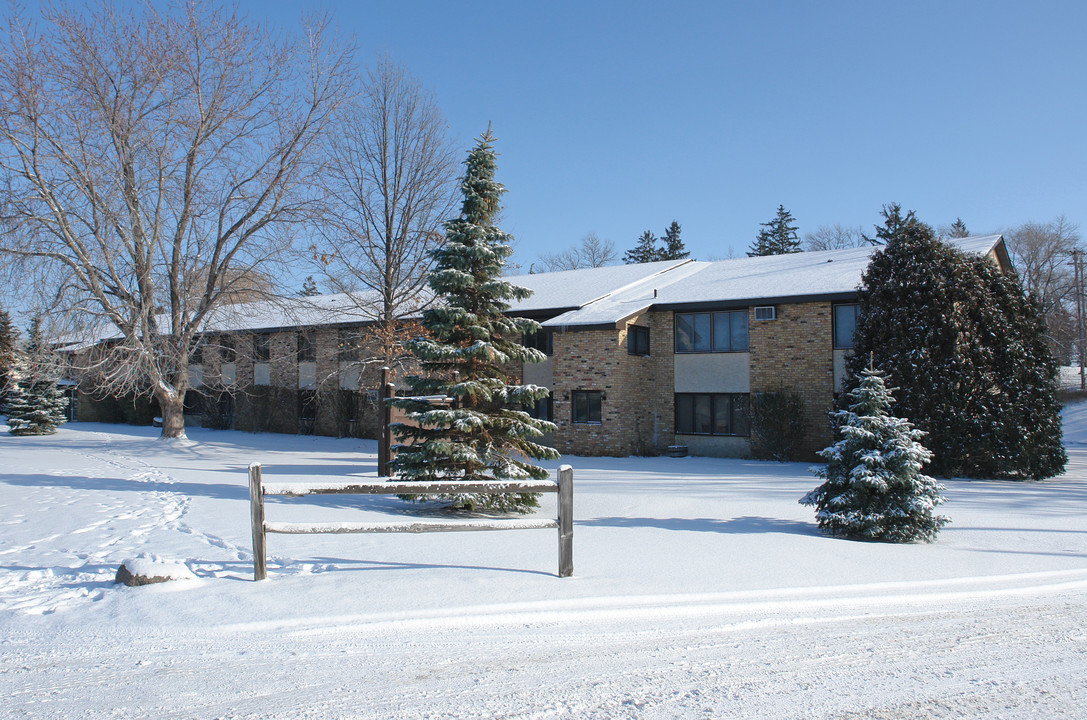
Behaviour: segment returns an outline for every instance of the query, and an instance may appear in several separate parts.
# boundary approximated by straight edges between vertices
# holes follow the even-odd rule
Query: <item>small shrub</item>
[[[802,446],[805,432],[804,413],[804,403],[799,394],[793,391],[779,390],[752,394],[749,405],[750,429],[752,441],[752,453],[754,457],[785,462],[795,460]]]

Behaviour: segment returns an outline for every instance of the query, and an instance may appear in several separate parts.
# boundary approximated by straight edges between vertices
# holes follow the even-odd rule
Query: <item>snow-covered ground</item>
[[[558,579],[555,530],[413,535],[269,536],[269,580],[253,583],[246,466],[259,460],[269,482],[374,475],[376,445],[367,441],[190,430],[191,445],[159,442],[153,429],[76,423],[47,438],[0,437],[0,718],[1035,718],[1087,718],[1087,402],[1068,407],[1064,421],[1071,460],[1065,476],[1041,483],[954,480],[947,483],[949,525],[933,545],[891,545],[822,538],[798,498],[816,484],[805,465],[697,458],[562,458],[575,468],[574,578]],[[268,498],[268,520],[381,520],[429,512],[388,497],[324,496],[301,499]],[[112,584],[120,562],[143,555],[181,562],[199,579],[132,588]],[[541,516],[554,514],[554,496],[545,496]]]

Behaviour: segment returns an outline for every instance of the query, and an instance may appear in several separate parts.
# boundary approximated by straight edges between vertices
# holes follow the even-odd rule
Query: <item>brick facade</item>
[[[672,340],[672,314],[663,312],[645,312],[613,327],[556,331],[554,338],[553,374],[554,418],[558,428],[554,437],[555,446],[561,452],[584,455],[612,455],[651,454],[659,452],[673,440],[672,387],[673,383]],[[601,423],[573,423],[571,393],[577,390],[601,391]],[[648,327],[650,334],[650,353],[648,357],[628,354],[627,346],[628,328],[633,325]]]
[[[832,325],[832,305],[828,302],[776,305],[776,320],[755,322],[752,312],[749,318],[750,385],[752,393],[771,391],[796,391],[803,400],[805,408],[805,424],[808,429],[803,449],[812,454],[830,444],[833,439],[827,415],[833,404],[834,382]]]

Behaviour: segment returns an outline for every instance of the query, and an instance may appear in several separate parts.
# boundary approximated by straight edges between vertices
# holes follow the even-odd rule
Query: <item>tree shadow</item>
[[[164,492],[220,499],[248,500],[248,487],[240,483],[236,485],[186,482],[182,481],[166,482],[155,480],[139,480],[110,477],[60,476],[39,474],[5,474],[2,479],[4,484],[37,487],[52,487],[86,491],[143,492]]]
[[[351,560],[340,558],[315,557],[293,562],[289,565],[281,566],[277,569],[287,573],[292,565],[302,563],[332,564],[334,568],[323,572],[345,571],[350,572],[365,572],[387,570],[416,570],[439,569],[467,570],[536,575],[548,577],[556,577],[557,573],[531,569],[445,563],[420,563],[380,560]],[[273,565],[269,562],[269,572],[277,568]]]
[[[814,523],[757,516],[744,516],[725,520],[714,518],[655,518],[633,517],[605,517],[576,521],[576,526],[627,528],[652,528],[677,531],[737,534],[785,533],[803,535],[820,535],[817,527]]]

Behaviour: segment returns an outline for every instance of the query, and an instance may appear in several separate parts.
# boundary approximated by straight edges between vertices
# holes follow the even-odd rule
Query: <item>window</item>
[[[647,356],[650,354],[649,345],[649,328],[638,326],[629,326],[627,339],[628,341],[628,354],[643,356]]]
[[[221,363],[236,363],[236,349],[234,339],[229,336],[221,336],[218,340]]]
[[[855,304],[834,305],[833,322],[833,335],[834,347],[844,349],[854,347],[853,336],[856,329],[859,305]]]
[[[541,420],[545,420],[549,422],[553,422],[553,393],[550,393],[546,398],[542,398],[536,401],[534,405],[530,407],[526,410],[531,417]]]
[[[522,344],[526,347],[529,347],[538,350],[548,356],[553,356],[553,332],[544,328],[540,328],[536,333],[524,333]]]
[[[598,424],[602,422],[601,404],[602,396],[601,391],[590,391],[578,390],[571,393],[572,406],[572,422]]]
[[[687,434],[745,436],[749,435],[748,412],[748,394],[698,393],[676,393],[675,398],[675,430],[677,434]]]
[[[199,339],[193,346],[189,362],[190,365],[202,365],[204,361],[205,340]]]
[[[315,362],[316,358],[316,350],[315,335],[313,330],[301,331],[297,333],[297,346],[298,362]]]
[[[318,405],[317,400],[317,393],[313,390],[300,390],[298,394],[298,422],[299,434],[314,434],[315,430],[317,410]]]
[[[254,335],[254,362],[269,362],[271,354],[271,342],[270,344],[271,335],[266,333]]]
[[[748,350],[748,314],[745,310],[699,313],[676,313],[675,318],[675,353],[732,352]]]
[[[358,331],[352,328],[340,328],[338,331],[338,354],[340,362],[354,362],[359,360],[359,345],[360,337]]]

